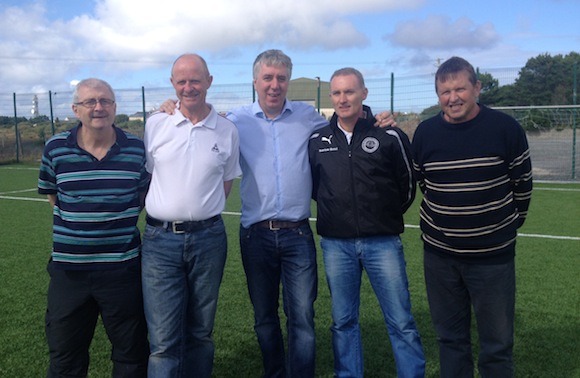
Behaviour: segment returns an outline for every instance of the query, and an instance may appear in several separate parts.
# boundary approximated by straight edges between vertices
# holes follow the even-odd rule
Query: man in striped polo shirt
[[[89,360],[89,348],[99,313],[112,345],[113,377],[145,377],[149,350],[142,298],[140,260],[140,234],[137,223],[149,182],[149,176],[145,168],[145,152],[143,142],[136,137],[126,133],[114,126],[116,107],[114,93],[109,84],[99,79],[87,79],[78,83],[74,91],[72,108],[80,123],[75,128],[52,137],[46,144],[41,162],[38,186],[39,193],[47,195],[53,210],[53,246],[48,268],[50,279],[46,317],[46,332],[50,356],[49,377],[83,377],[87,375]]]
[[[424,195],[420,210],[422,237],[424,244],[424,271],[429,305],[439,344],[441,377],[473,377],[474,371],[470,334],[472,305],[476,316],[480,344],[478,363],[479,372],[482,377],[510,377],[514,375],[513,356],[515,293],[515,267],[514,262],[517,231],[526,218],[532,190],[532,172],[528,145],[525,132],[515,119],[477,103],[481,85],[471,64],[462,58],[452,57],[440,66],[435,77],[436,90],[442,112],[418,125],[412,142],[414,166],[420,188]]]

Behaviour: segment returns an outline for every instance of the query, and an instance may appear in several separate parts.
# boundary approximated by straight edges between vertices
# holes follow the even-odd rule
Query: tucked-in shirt
[[[145,153],[143,143],[140,139],[115,127],[116,141],[103,159],[99,160],[79,147],[77,143],[77,135],[80,125],[71,130],[56,135],[49,140],[44,149],[39,175],[38,190],[39,194],[56,195],[56,201],[53,211],[53,247],[51,257],[56,267],[62,269],[108,269],[139,261],[140,245],[140,233],[137,227],[137,223],[140,211],[140,193],[147,191],[149,176],[145,168]]]
[[[318,114],[313,107],[305,103],[286,100],[285,105],[280,115],[269,120],[257,102],[235,109],[226,116],[237,125],[240,138],[240,164],[243,172],[240,191],[242,205],[241,224],[246,228],[257,222],[270,219],[296,221],[310,217],[312,182],[308,157],[308,139],[315,130],[328,125],[328,121]]]
[[[241,174],[239,163],[239,141],[237,129],[234,124],[225,118],[218,115],[212,105],[211,110],[207,117],[195,125],[178,110],[172,115],[161,113],[153,114],[147,121],[144,138],[147,154],[147,170],[152,174],[150,188],[146,198],[146,210],[150,216],[165,221],[195,221],[207,219],[220,213],[224,210],[226,198],[224,190],[224,182],[232,180]]]

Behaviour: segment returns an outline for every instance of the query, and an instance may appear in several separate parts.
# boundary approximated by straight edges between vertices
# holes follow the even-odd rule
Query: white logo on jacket
[[[364,151],[368,153],[372,153],[376,151],[379,147],[379,140],[373,137],[367,137],[362,141],[361,146]]]
[[[332,144],[332,139],[333,135],[332,134],[328,137],[321,137],[321,141],[323,142],[327,142],[328,144]]]

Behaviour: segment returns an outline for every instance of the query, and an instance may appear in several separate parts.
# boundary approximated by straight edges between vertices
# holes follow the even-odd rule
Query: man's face
[[[212,78],[206,70],[203,64],[199,58],[194,56],[184,56],[175,62],[172,72],[171,82],[180,101],[181,109],[191,113],[197,112],[205,107],[207,91],[210,87],[212,82]]]
[[[259,103],[262,109],[269,118],[274,118],[279,115],[282,111],[288,90],[289,82],[289,76],[288,69],[284,66],[266,66],[262,64],[258,74],[254,81],[254,87],[257,93]]]
[[[460,123],[468,121],[476,117],[479,111],[479,107],[477,103],[481,88],[481,84],[478,80],[474,86],[470,81],[467,71],[461,71],[451,76],[449,76],[445,82],[437,81],[436,86],[440,106],[444,114],[444,119],[450,123]]]
[[[352,74],[335,76],[330,83],[330,97],[335,111],[340,120],[345,121],[352,121],[356,122],[362,115],[363,111],[363,101],[367,98],[368,90],[361,85],[356,75]]]
[[[78,88],[78,101],[72,107],[74,113],[84,127],[88,127],[96,129],[101,129],[110,127],[114,123],[116,112],[116,105],[113,94],[105,85],[98,85],[94,87],[84,86]],[[87,101],[96,100],[95,106],[87,104]]]

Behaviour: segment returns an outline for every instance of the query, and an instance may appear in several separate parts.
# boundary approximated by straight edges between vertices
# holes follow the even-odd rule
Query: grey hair
[[[79,89],[84,87],[95,88],[101,87],[103,86],[107,88],[110,92],[112,96],[112,100],[115,100],[115,94],[112,88],[109,83],[103,80],[95,78],[88,78],[84,79],[77,83],[73,92],[73,96],[72,97],[73,103],[79,102]]]
[[[292,78],[291,77],[293,64],[291,60],[289,56],[288,56],[280,50],[275,49],[271,49],[263,52],[258,55],[255,60],[253,66],[253,75],[254,79],[257,79],[260,69],[262,65],[269,66],[282,66],[287,68],[288,74],[288,79]]]

